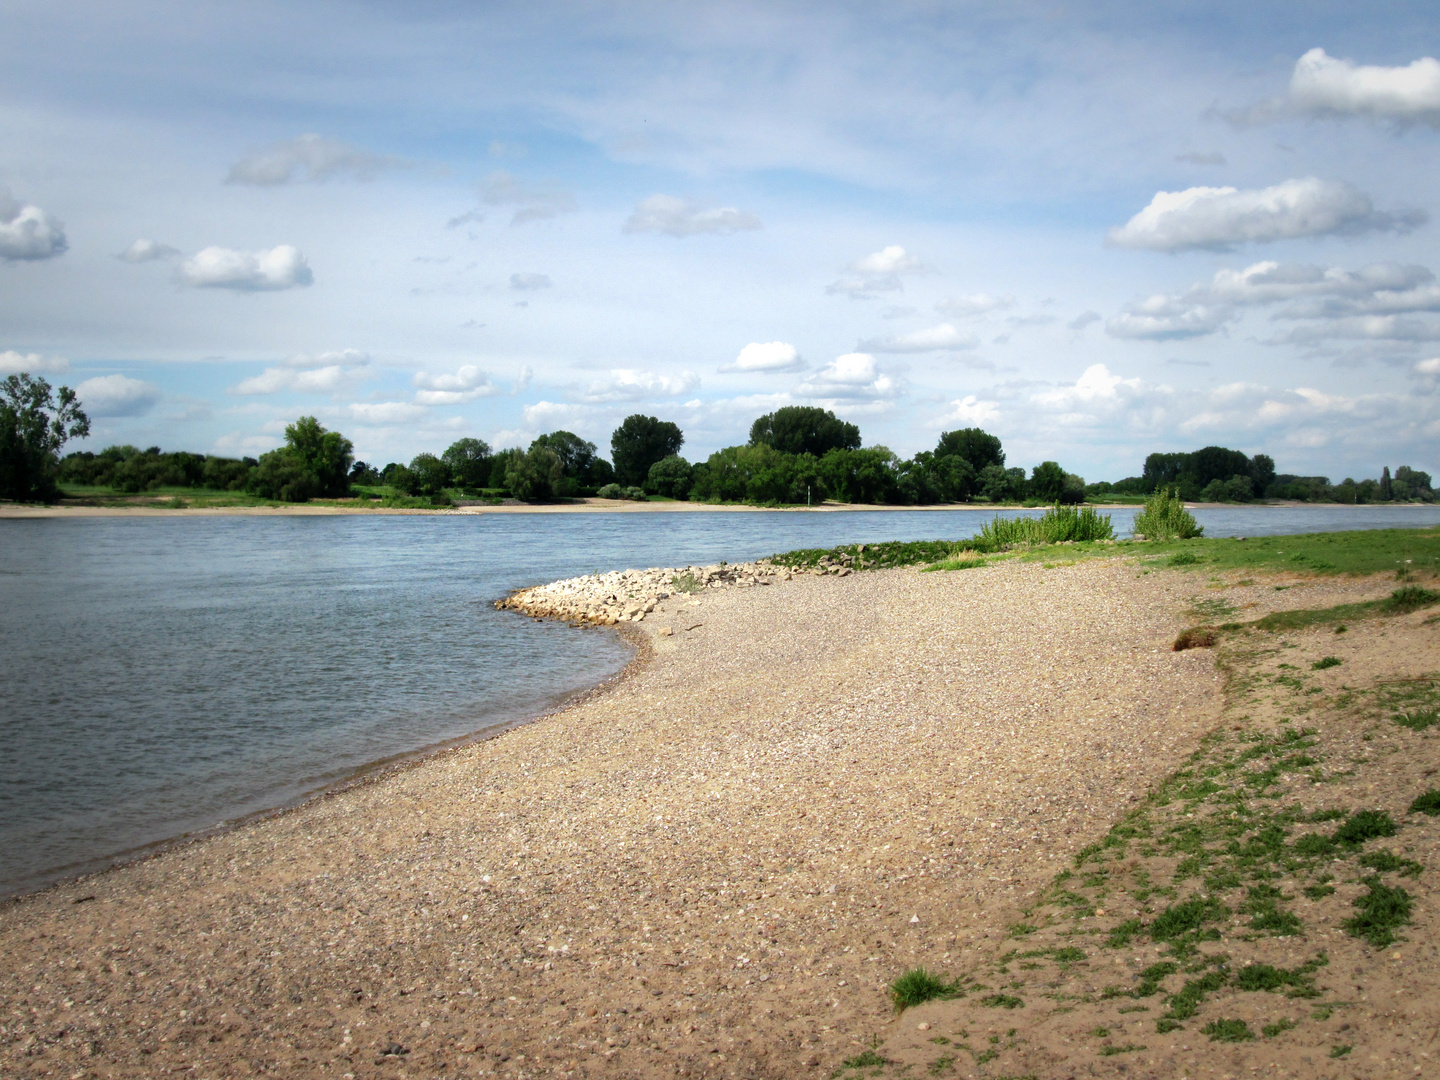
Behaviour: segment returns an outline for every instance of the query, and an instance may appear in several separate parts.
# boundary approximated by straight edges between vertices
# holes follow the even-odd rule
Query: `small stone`
[[[931,1026],[928,1022],[922,1022],[917,1025],[917,1030],[922,1031],[928,1031]]]
[[[658,629],[658,635],[664,637],[672,636],[674,632],[673,627],[665,626]]]
[[[918,915],[919,914],[913,915],[912,914],[912,918],[908,921],[912,924],[916,924],[920,922]]]

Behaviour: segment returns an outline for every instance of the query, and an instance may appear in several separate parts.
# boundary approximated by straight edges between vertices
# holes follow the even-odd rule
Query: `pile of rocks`
[[[518,591],[495,603],[498,609],[516,611],[538,618],[554,618],[576,623],[606,625],[643,620],[662,601],[676,594],[701,593],[708,589],[753,587],[791,578],[792,572],[764,560],[749,563],[618,571],[577,577]]]

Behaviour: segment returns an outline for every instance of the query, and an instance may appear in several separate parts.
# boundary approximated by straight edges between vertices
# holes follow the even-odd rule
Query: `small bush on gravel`
[[[1396,612],[1402,613],[1419,609],[1440,602],[1440,593],[1415,585],[1408,585],[1394,591],[1386,603],[1387,607]]]
[[[1375,810],[1361,810],[1352,814],[1348,820],[1337,829],[1332,838],[1336,843],[1350,847],[1357,847],[1372,839],[1394,836],[1399,829],[1387,812]]]
[[[1252,1040],[1256,1037],[1245,1021],[1238,1019],[1224,1019],[1212,1021],[1201,1029],[1202,1033],[1208,1035],[1211,1041],[1238,1042]]]
[[[1312,669],[1317,670],[1324,670],[1335,666],[1339,666],[1343,662],[1340,658],[1332,656],[1326,656],[1312,664]]]
[[[1375,948],[1384,948],[1395,941],[1395,930],[1410,922],[1412,899],[1404,888],[1385,886],[1377,875],[1364,879],[1369,891],[1354,901],[1358,913],[1341,925],[1350,935],[1364,939]]]
[[[1186,509],[1174,489],[1161,488],[1148,498],[1143,509],[1135,516],[1131,531],[1137,536],[1150,540],[1190,539],[1203,535],[1203,529]]]
[[[1414,799],[1409,808],[1410,813],[1422,813],[1432,816],[1440,816],[1440,790],[1431,789]]]
[[[939,976],[923,968],[914,968],[901,975],[890,986],[890,994],[897,1013],[931,1000],[952,998],[961,994],[958,985],[946,982]]]
[[[1395,723],[1415,731],[1423,731],[1440,722],[1440,711],[1433,710],[1419,710],[1398,714],[1393,717]]]

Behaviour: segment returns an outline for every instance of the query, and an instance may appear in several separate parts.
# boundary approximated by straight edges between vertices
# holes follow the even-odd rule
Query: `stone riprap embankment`
[[[711,589],[740,588],[769,585],[779,580],[790,580],[793,571],[764,560],[746,563],[620,571],[576,577],[518,591],[495,603],[498,609],[516,611],[538,618],[562,619],[570,622],[603,625],[642,621],[661,601],[680,593],[701,593]]]

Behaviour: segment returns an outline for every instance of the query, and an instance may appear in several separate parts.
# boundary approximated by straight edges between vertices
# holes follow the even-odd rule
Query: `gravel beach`
[[[914,964],[944,965],[983,944],[1068,858],[1185,757],[1220,715],[1220,680],[1208,651],[1171,652],[1192,585],[1179,574],[1138,575],[1131,562],[1099,560],[1056,568],[1010,563],[952,573],[882,571],[670,596],[630,628],[641,651],[623,678],[556,714],[231,832],[8,904],[0,912],[0,1071],[13,1076],[117,1077],[756,1076],[825,1076],[865,1033],[892,1022],[883,985]]]

